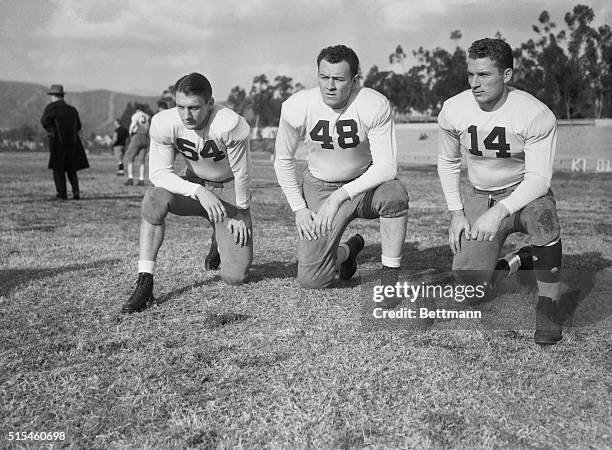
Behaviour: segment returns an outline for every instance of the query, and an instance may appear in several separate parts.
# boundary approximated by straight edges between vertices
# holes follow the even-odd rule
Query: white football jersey
[[[250,151],[249,143],[250,127],[243,118],[230,109],[214,104],[209,121],[204,128],[199,130],[192,130],[185,128],[176,107],[158,113],[153,118],[150,130],[151,143],[150,154],[150,180],[156,186],[163,187],[173,193],[194,197],[195,191],[201,185],[186,181],[174,173],[174,162],[176,154],[180,153],[184,156],[187,168],[187,175],[194,175],[205,180],[214,181],[222,181],[235,178],[236,206],[240,208],[248,208],[250,201]]]
[[[145,113],[141,111],[136,111],[132,116],[129,131],[132,134],[144,134],[144,135],[148,134],[151,122],[150,116]]]
[[[397,170],[397,157],[396,138],[392,111],[388,100],[381,94],[371,89],[355,86],[348,103],[343,109],[333,109],[324,103],[318,87],[298,92],[283,103],[275,150],[275,168],[278,180],[293,211],[297,211],[306,207],[295,170],[295,153],[301,140],[306,145],[308,169],[315,178],[330,182],[352,181],[343,186],[351,198],[395,177]]]
[[[533,200],[545,194],[549,189],[556,147],[556,118],[547,106],[528,93],[510,87],[507,99],[497,110],[488,112],[481,109],[469,89],[447,100],[438,117],[440,131],[438,163],[438,170],[448,205],[451,210],[463,209],[459,188],[459,175],[461,154],[465,155],[469,181],[478,189],[489,191],[498,190],[521,183],[511,195],[502,202],[510,212],[517,211]]]

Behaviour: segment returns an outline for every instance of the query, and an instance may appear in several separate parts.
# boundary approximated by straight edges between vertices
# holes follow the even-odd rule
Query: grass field
[[[533,344],[531,329],[489,330],[452,330],[442,322],[423,330],[366,328],[360,315],[363,288],[358,279],[325,291],[307,291],[297,285],[293,218],[275,181],[268,158],[254,157],[253,216],[256,251],[249,284],[241,287],[227,287],[216,273],[203,270],[211,230],[198,219],[170,217],[157,268],[155,292],[161,304],[142,313],[122,316],[118,309],[131,293],[136,277],[137,243],[142,187],[125,188],[115,176],[111,156],[90,157],[92,168],[81,173],[83,201],[49,202],[54,190],[44,154],[2,154],[0,171],[0,421],[0,447],[51,445],[30,441],[8,441],[8,432],[65,432],[66,439],[52,444],[77,448],[257,448],[610,448],[612,444],[612,357],[609,325],[568,329],[559,345],[543,349]],[[552,181],[563,227],[564,269],[608,274],[612,265],[611,175],[558,173]],[[399,175],[412,196],[403,265],[411,270],[449,269],[452,257],[446,243],[447,213],[433,166],[403,166]],[[380,248],[376,222],[358,221],[348,231],[359,230],[367,240],[358,273],[365,276],[379,265]],[[496,298],[488,308],[501,315],[513,307]],[[532,294],[522,293],[519,303],[531,311],[535,301]],[[523,238],[514,237],[508,246],[519,245]]]

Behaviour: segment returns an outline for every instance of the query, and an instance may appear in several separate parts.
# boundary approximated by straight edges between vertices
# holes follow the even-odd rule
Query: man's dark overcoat
[[[71,166],[74,170],[78,170],[88,168],[89,164],[81,141],[78,132],[81,128],[81,123],[77,110],[72,106],[67,104],[62,100],[57,100],[47,105],[42,116],[41,121],[42,126],[47,130],[49,137],[49,144],[50,156],[48,168],[62,172],[67,166]]]

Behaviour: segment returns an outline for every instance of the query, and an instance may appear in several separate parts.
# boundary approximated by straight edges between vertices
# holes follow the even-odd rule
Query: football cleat
[[[380,285],[384,287],[389,286],[396,286],[398,282],[399,268],[394,268],[383,266],[382,269],[380,281]],[[394,294],[390,296],[385,295],[383,300],[377,303],[379,307],[386,309],[392,309],[399,305],[402,301],[402,297],[397,295],[394,291]]]
[[[145,181],[143,180],[139,180],[137,183],[138,186],[145,186]]]
[[[117,169],[116,175],[119,176],[124,176],[125,174],[124,170],[123,169],[119,169],[118,171]]]
[[[216,270],[220,267],[221,259],[218,249],[217,241],[214,235],[212,236],[209,252],[205,259],[205,268],[208,270]]]
[[[153,289],[153,274],[141,272],[136,283],[136,288],[126,303],[121,307],[121,312],[126,313],[138,312],[145,309],[154,302]]]
[[[126,186],[130,186],[134,185],[134,180],[132,178],[128,178],[124,184]]]
[[[534,335],[534,342],[540,345],[550,345],[555,344],[562,339],[562,327],[556,303],[549,298],[545,297],[540,297],[536,306],[536,329]]]
[[[339,278],[343,280],[348,280],[356,273],[357,267],[356,258],[359,252],[361,252],[364,247],[364,239],[360,234],[356,234],[345,242],[349,249],[349,254],[346,260],[341,265],[339,271]]]

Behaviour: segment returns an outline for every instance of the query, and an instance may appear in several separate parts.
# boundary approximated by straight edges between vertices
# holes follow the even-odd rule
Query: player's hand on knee
[[[504,218],[509,215],[508,211],[502,204],[498,204],[488,210],[478,218],[472,228],[471,235],[472,239],[480,241],[493,241],[499,229]]]
[[[217,196],[207,189],[203,187],[199,187],[196,191],[195,195],[204,209],[207,213],[209,218],[212,222],[219,223],[223,222],[226,216],[226,211],[224,206],[220,199]]]
[[[297,230],[301,240],[307,239],[310,240],[314,239],[318,239],[318,235],[315,228],[315,221],[314,223],[315,213],[307,208],[303,208],[305,209],[300,210],[295,213],[295,221]]]
[[[315,216],[315,229],[321,236],[331,232],[334,219],[343,202],[349,199],[349,195],[343,188],[339,188],[330,195],[321,206]]]
[[[461,234],[465,232],[464,237],[470,241],[471,235],[470,236],[471,228],[469,221],[462,210],[452,211],[451,222],[449,228],[449,245],[453,254],[461,253]]]
[[[471,233],[471,237],[472,239],[480,242],[485,241],[492,241],[496,235],[497,229],[494,224],[490,223],[490,221],[486,220],[485,221],[481,220],[484,216],[484,215],[477,220],[472,228]]]
[[[233,218],[228,220],[227,227],[230,232],[234,238],[234,244],[244,247],[247,243],[251,236],[251,232],[248,220],[244,219],[235,219]]]
[[[324,235],[331,232],[334,218],[339,208],[339,205],[333,202],[328,198],[317,212],[314,219],[314,224],[316,232],[320,235]]]

